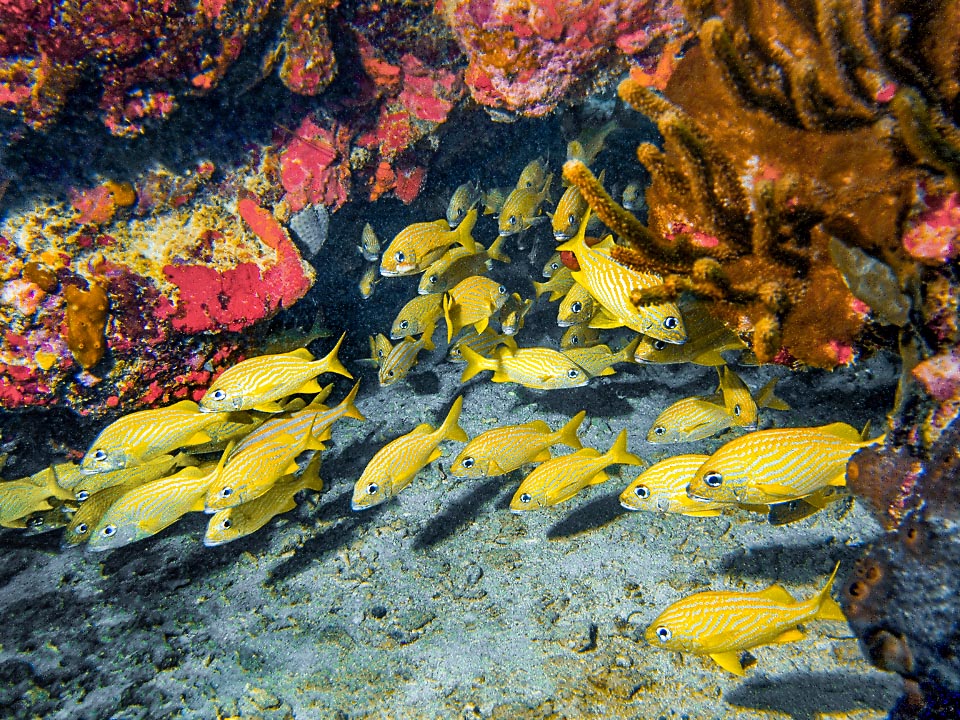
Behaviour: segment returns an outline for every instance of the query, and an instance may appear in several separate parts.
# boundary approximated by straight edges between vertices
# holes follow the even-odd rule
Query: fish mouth
[[[403,273],[399,270],[390,270],[385,268],[381,266],[379,270],[381,276],[386,277],[395,277],[400,276],[405,273]]]
[[[507,230],[509,231],[499,231],[499,237],[508,237],[512,235],[517,233],[519,231],[511,231]]]
[[[565,232],[559,231],[555,231],[554,236],[556,241],[565,241],[571,239],[572,235]]]
[[[570,327],[574,325],[575,323],[571,321],[565,321],[567,320],[562,321],[558,320],[557,322],[557,326],[563,328]]]
[[[688,498],[697,502],[713,502],[713,499],[697,495],[691,492],[690,483],[686,487],[686,494]]]

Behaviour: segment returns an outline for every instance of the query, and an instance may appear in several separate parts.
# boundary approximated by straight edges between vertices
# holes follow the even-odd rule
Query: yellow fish
[[[638,344],[640,335],[632,341],[615,353],[606,345],[598,345],[567,350],[563,351],[565,355],[586,371],[589,377],[606,376],[616,374],[611,365],[627,362],[632,363],[636,345]]]
[[[467,277],[482,274],[491,269],[493,259],[509,264],[510,258],[503,254],[500,249],[503,239],[498,237],[487,250],[477,243],[477,252],[471,253],[467,248],[461,247],[450,248],[443,256],[428,267],[421,278],[418,289],[420,295],[445,292]]]
[[[844,423],[835,423],[821,427],[768,429],[749,433],[723,444],[698,471],[688,487],[688,494],[694,498],[722,502],[736,502],[755,505],[779,503],[810,496],[828,486],[844,486],[847,461],[859,448],[882,442],[883,437],[865,441],[856,429]]]
[[[647,441],[653,443],[666,443],[691,442],[711,437],[732,426],[733,418],[722,403],[720,396],[708,397],[699,396],[684,398],[668,406],[654,421],[646,436]]]
[[[702,303],[681,303],[680,309],[688,337],[687,341],[681,345],[671,344],[655,338],[645,336],[638,347],[636,356],[637,362],[645,362],[667,364],[688,362],[709,366],[719,366],[727,363],[719,353],[730,350],[742,350],[747,347],[740,338],[722,322],[713,317]]]
[[[553,177],[551,173],[547,178],[541,190],[537,192],[534,188],[519,187],[514,189],[506,199],[498,217],[498,228],[500,236],[511,236],[549,219],[545,216],[539,214],[544,201],[548,199],[550,186]]]
[[[581,323],[588,323],[594,314],[594,301],[588,290],[575,282],[566,293],[558,308],[557,325],[561,327],[568,327]]]
[[[365,260],[371,263],[375,263],[379,260],[380,252],[380,244],[377,236],[370,223],[366,223],[362,231],[360,243],[357,247]]]
[[[749,389],[742,379],[727,366],[718,367],[719,381],[719,388],[722,395],[724,405],[728,413],[732,415],[732,424],[750,430],[756,430],[758,415],[758,406]]]
[[[542,158],[537,158],[527,164],[521,172],[515,187],[519,189],[534,189],[542,187],[547,177],[547,168]]]
[[[167,407],[135,412],[124,416],[107,426],[96,438],[81,462],[81,472],[85,474],[102,473],[129,467],[158,458],[176,448],[208,442],[211,438],[204,432],[205,428],[221,422],[229,416],[226,412],[202,412],[196,403],[186,400]]]
[[[103,516],[113,503],[126,493],[145,483],[134,480],[120,485],[110,486],[91,494],[81,503],[68,524],[61,541],[61,547],[65,549],[84,543],[89,539],[91,530],[99,524]]]
[[[201,512],[204,508],[204,497],[208,488],[218,475],[229,450],[225,450],[219,464],[202,467],[187,467],[172,476],[157,479],[130,489],[113,502],[90,533],[87,544],[88,550],[98,552],[115,549],[157,534],[174,523],[188,512]]]
[[[442,295],[438,294],[429,294],[427,295],[418,295],[405,304],[398,313],[391,327],[391,338],[396,340],[413,335],[423,333],[428,326],[435,326],[438,320],[443,316]]]
[[[508,196],[513,189],[510,187],[495,188],[485,192],[481,192],[481,203],[484,215],[497,214],[500,212]]]
[[[615,120],[611,120],[598,128],[583,128],[577,138],[567,143],[567,160],[578,160],[589,166],[603,148],[607,136],[619,126]]]
[[[562,350],[566,350],[583,347],[590,347],[599,343],[599,332],[596,328],[592,328],[585,322],[569,327],[564,333],[560,341],[560,346]]]
[[[59,486],[53,469],[49,467],[31,476],[11,481],[0,481],[0,527],[18,527],[14,522],[37,512],[51,509],[52,505],[47,501],[51,498],[58,498],[64,500],[74,500],[74,493]]]
[[[475,182],[466,182],[457,187],[452,195],[447,207],[446,218],[450,229],[455,229],[464,219],[470,210],[471,210],[479,203],[481,196],[479,185]]]
[[[565,191],[558,203],[551,219],[553,233],[556,241],[561,242],[569,239],[575,236],[588,207],[587,203],[579,189],[572,184]],[[604,182],[605,171],[603,171],[598,178],[600,182]]]
[[[49,501],[52,507],[47,510],[38,511],[13,522],[11,526],[23,530],[25,535],[35,535],[63,528],[68,525],[77,507],[75,503],[52,498]]]
[[[608,452],[603,454],[592,448],[584,448],[572,454],[553,458],[544,462],[532,471],[522,482],[510,503],[511,512],[517,513],[552,506],[568,500],[588,485],[603,483],[610,477],[603,470],[613,464],[643,465],[645,461],[627,451],[627,431],[623,429]]]
[[[374,365],[380,366],[393,347],[390,341],[384,334],[380,333],[375,336],[370,336],[369,340],[371,356],[369,359]]]
[[[667,458],[656,463],[637,476],[634,480],[620,495],[620,503],[625,509],[683,514],[698,517],[710,517],[719,515],[722,508],[730,505],[725,503],[703,502],[690,499],[686,493],[687,486],[700,466],[708,459],[710,455],[692,454],[683,454]]]
[[[513,293],[500,310],[500,317],[501,329],[504,335],[509,336],[513,336],[523,327],[525,320],[527,314],[533,306],[534,300],[532,299],[523,300],[518,293]]]
[[[564,296],[571,290],[575,283],[571,269],[565,266],[561,266],[550,278],[547,282],[533,282],[537,299],[545,293],[550,292],[549,301],[554,302]]]
[[[477,217],[476,209],[470,211],[455,230],[450,230],[447,221],[443,219],[432,222],[413,223],[400,232],[393,240],[383,254],[380,266],[381,275],[391,277],[421,273],[432,263],[441,257],[448,247],[458,243],[476,253],[476,244],[471,234]]]
[[[766,644],[794,642],[803,638],[805,634],[797,627],[813,620],[827,620],[846,622],[843,612],[829,594],[839,566],[839,562],[823,589],[807,601],[797,601],[778,583],[757,592],[711,591],[698,593],[682,599],[667,607],[646,630],[645,639],[649,644],[660,648],[710,656],[719,666],[741,677],[745,674],[740,659],[740,652]]]
[[[538,420],[525,424],[504,426],[487,431],[470,440],[450,466],[450,471],[454,476],[475,478],[507,474],[527,463],[550,460],[550,446],[560,443],[578,450],[583,448],[577,433],[586,415],[582,410],[558,431],[553,431],[545,422]]]
[[[449,349],[448,358],[455,362],[465,362],[462,356],[462,347],[466,346],[470,348],[476,353],[482,356],[489,356],[499,344],[505,345],[513,349],[517,348],[516,341],[510,336],[503,334],[498,334],[488,327],[483,333],[477,333],[475,329],[471,327],[464,336],[457,340]]]
[[[319,492],[323,490],[323,482],[319,475],[320,454],[317,453],[300,475],[289,475],[282,478],[264,494],[246,503],[218,511],[210,517],[203,541],[204,545],[208,547],[219,546],[256,532],[276,516],[294,509],[297,504],[293,497],[302,490],[309,489]]]
[[[589,247],[585,241],[585,229],[591,213],[588,209],[576,235],[570,240],[558,246],[557,250],[573,252],[581,269],[572,272],[573,279],[586,288],[594,298],[608,313],[605,319],[602,312],[591,321],[591,326],[604,328],[625,325],[635,331],[670,343],[683,344],[687,337],[680,310],[675,303],[665,303],[637,308],[629,299],[633,290],[661,284],[662,279],[656,273],[642,273],[620,265],[609,256],[609,249],[599,246]]]
[[[542,273],[545,278],[549,279],[564,266],[559,252],[554,252],[543,267]]]
[[[472,325],[481,334],[489,324],[489,318],[500,310],[510,296],[507,289],[496,281],[484,276],[476,275],[464,279],[442,297],[443,310],[447,326],[447,342],[451,341],[453,336],[466,326]]]
[[[177,463],[190,457],[180,454],[176,455],[166,454],[137,465],[132,465],[118,470],[92,474],[82,474],[70,487],[78,501],[83,502],[91,495],[109,487],[134,483],[139,484],[153,480],[168,474]],[[182,464],[188,465],[196,463],[189,461]]]
[[[585,386],[590,379],[587,372],[564,354],[553,349],[541,347],[512,349],[505,347],[497,347],[492,358],[482,357],[468,347],[461,347],[461,354],[468,364],[461,377],[461,382],[466,382],[477,374],[486,370],[494,371],[492,382],[514,382],[529,388],[549,390]]]
[[[622,194],[622,206],[631,212],[635,212],[644,208],[646,203],[642,190],[641,184],[637,182],[630,182],[625,187]]]
[[[428,464],[442,455],[437,446],[445,439],[467,442],[469,438],[458,423],[463,401],[461,395],[454,402],[445,420],[436,430],[428,424],[422,424],[409,433],[392,441],[378,451],[366,466],[355,486],[351,503],[353,510],[363,510],[384,502],[397,494],[412,481],[418,472]]]
[[[318,392],[322,389],[315,379],[320,374],[331,372],[353,379],[351,375],[339,361],[337,355],[345,337],[345,332],[327,356],[317,361],[306,348],[283,354],[259,356],[247,359],[225,370],[210,386],[200,402],[201,412],[234,411],[253,409],[265,412],[280,412],[284,408],[275,401],[293,394]]]
[[[358,284],[358,289],[362,299],[367,300],[372,298],[379,278],[376,264],[368,264],[365,269]]]
[[[421,337],[417,339],[409,336],[404,338],[390,349],[380,366],[378,377],[381,388],[390,385],[405,377],[409,371],[417,362],[420,351],[425,349],[429,351],[434,349],[432,338],[436,325],[430,324],[425,329]]]
[[[340,404],[334,408],[311,405],[287,417],[270,419],[236,445],[219,474],[210,485],[205,500],[205,511],[209,513],[249,501],[265,493],[280,477],[297,471],[296,457],[307,450],[324,450],[323,440],[329,438],[330,427],[338,419],[345,416],[364,421],[364,417],[353,404],[360,384],[358,382]]]

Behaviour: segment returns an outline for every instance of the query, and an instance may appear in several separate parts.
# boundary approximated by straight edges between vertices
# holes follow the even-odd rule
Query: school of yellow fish
[[[381,387],[399,382],[414,368],[421,352],[434,352],[437,325],[445,325],[449,361],[466,363],[461,382],[490,370],[492,381],[546,390],[581,387],[622,363],[694,363],[718,369],[718,389],[711,395],[683,398],[663,410],[645,436],[649,443],[691,442],[730,431],[732,438],[711,454],[678,454],[644,468],[619,496],[625,509],[710,518],[732,512],[765,513],[773,524],[792,522],[844,497],[846,462],[859,448],[882,441],[841,422],[815,427],[757,429],[760,411],[790,409],[774,392],[775,379],[754,393],[730,367],[721,352],[746,350],[743,341],[696,302],[666,303],[637,309],[628,299],[632,290],[660,283],[658,275],[630,270],[611,259],[612,237],[587,238],[587,229],[600,228],[576,188],[568,186],[550,214],[552,173],[539,158],[526,165],[514,187],[482,191],[476,182],[463,183],[452,195],[445,218],[408,225],[382,251],[374,229],[367,223],[357,247],[367,263],[358,286],[363,299],[371,297],[378,279],[421,274],[417,294],[401,308],[388,333],[370,337],[370,362],[376,364]],[[203,544],[213,547],[250,534],[296,506],[295,496],[303,490],[321,491],[320,464],[333,424],[344,418],[364,421],[355,404],[359,383],[335,407],[325,404],[333,385],[321,386],[317,378],[329,372],[353,378],[337,357],[343,338],[320,360],[304,349],[246,359],[219,374],[198,403],[187,401],[123,416],[102,430],[79,463],[59,463],[26,478],[0,483],[0,526],[11,528],[65,527],[63,545],[106,551],[155,535],[191,511],[210,514]],[[436,427],[424,423],[379,448],[355,483],[351,504],[357,512],[391,500],[437,457],[445,440],[466,443],[448,466],[453,477],[478,478],[526,471],[509,505],[514,513],[541,511],[569,500],[589,486],[606,482],[610,465],[644,466],[648,463],[628,450],[627,430],[621,430],[607,451],[582,446],[578,433],[587,413],[579,412],[557,430],[542,421],[496,427],[470,439],[458,422],[464,399],[460,395]],[[708,656],[730,672],[744,674],[740,652],[762,645],[802,639],[798,626],[814,619],[844,621],[842,612],[829,596],[836,569],[822,590],[808,601],[797,601],[778,584],[757,592],[701,592],[667,607],[648,628],[645,639],[653,646]],[[505,240],[550,221],[557,246],[527,298],[486,274],[498,263],[512,262],[503,251]],[[527,314],[542,295],[559,304],[556,326],[565,330],[557,348],[517,344]],[[615,124],[608,124],[569,143],[568,156],[592,163]],[[497,216],[498,235],[487,246],[472,237],[480,210]],[[616,351],[600,341],[599,331],[625,327],[636,335]],[[555,445],[567,446],[571,452],[553,457]]]

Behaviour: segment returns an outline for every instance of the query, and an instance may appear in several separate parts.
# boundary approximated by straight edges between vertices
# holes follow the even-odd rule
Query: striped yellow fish
[[[561,260],[560,253],[556,252],[555,251],[544,265],[542,271],[543,277],[549,279],[564,266]]]
[[[565,191],[558,203],[552,217],[552,229],[556,242],[562,242],[575,236],[588,206],[579,189],[572,184]],[[605,171],[600,172],[599,181],[603,184]]]
[[[450,230],[455,229],[464,219],[470,210],[471,210],[479,203],[481,196],[479,185],[475,182],[466,182],[457,187],[450,199],[446,213],[446,217]]]
[[[645,199],[641,184],[635,181],[627,184],[624,189],[622,195],[622,206],[631,212],[635,212],[645,207]]]
[[[438,294],[417,295],[401,308],[391,328],[391,338],[395,340],[422,333],[428,325],[434,325],[443,316],[442,295]]]
[[[287,417],[271,419],[236,445],[218,476],[210,485],[205,501],[205,511],[209,513],[249,501],[263,494],[282,476],[299,470],[294,458],[304,451],[325,449],[322,441],[328,438],[332,424],[341,417],[349,417],[362,421],[366,418],[356,409],[354,402],[359,386],[358,382],[343,401],[333,409],[311,405]]]
[[[750,430],[756,429],[758,416],[758,406],[745,382],[728,366],[717,367],[719,378],[719,390],[722,396],[724,405],[727,411],[732,417],[732,424]]]
[[[210,517],[203,541],[204,545],[208,547],[219,546],[256,532],[276,516],[294,509],[297,505],[293,497],[302,490],[309,489],[319,492],[323,490],[323,482],[319,475],[320,456],[318,452],[299,475],[289,475],[282,478],[264,494],[246,503],[218,511]]]
[[[545,215],[540,215],[541,205],[549,196],[549,191],[553,175],[547,177],[540,191],[536,190],[536,186],[515,188],[506,199],[498,217],[498,228],[500,236],[510,236],[521,232],[548,219]]]
[[[363,273],[358,283],[358,289],[362,299],[369,300],[373,295],[375,291],[375,287],[379,279],[377,272],[377,266],[374,264],[368,264],[365,268]]]
[[[612,366],[619,363],[634,362],[634,354],[636,346],[639,342],[640,336],[636,336],[632,341],[615,353],[606,345],[597,345],[564,350],[563,354],[585,370],[589,377],[607,376],[615,374]]]
[[[687,490],[691,497],[719,502],[736,502],[755,505],[779,503],[810,496],[828,486],[844,486],[847,461],[859,448],[882,442],[883,437],[865,441],[856,429],[844,423],[834,423],[823,427],[770,429],[748,433],[721,446],[697,472]]]
[[[560,429],[554,432],[545,422],[539,420],[525,424],[504,426],[487,431],[472,439],[451,464],[450,471],[454,476],[475,478],[507,474],[527,463],[544,461],[550,459],[550,446],[560,443],[578,450],[582,448],[577,432],[586,415],[582,410]]]
[[[476,244],[471,234],[477,217],[476,209],[470,211],[456,229],[450,230],[447,221],[443,219],[432,222],[413,223],[398,233],[383,254],[380,266],[381,275],[389,277],[416,274],[424,271],[432,263],[441,257],[448,247],[458,243],[476,253]]]
[[[572,454],[553,458],[544,462],[532,471],[522,482],[511,501],[510,508],[512,512],[519,513],[555,505],[568,500],[588,485],[603,483],[609,478],[603,469],[614,464],[642,465],[645,461],[627,451],[627,430],[622,430],[608,452],[603,454],[592,448],[584,448]]]
[[[684,398],[670,405],[655,419],[646,436],[647,441],[653,443],[666,443],[691,442],[711,437],[731,427],[733,423],[733,417],[726,409],[720,396],[700,396]]]
[[[454,247],[447,251],[443,256],[428,267],[421,278],[418,288],[418,294],[442,293],[449,290],[462,280],[473,275],[482,274],[491,269],[493,260],[507,263],[511,262],[510,258],[501,252],[502,238],[498,237],[487,250],[477,242],[475,253],[464,247]]]
[[[299,393],[316,393],[322,389],[315,379],[318,375],[330,372],[340,374],[352,380],[352,376],[340,362],[337,355],[345,337],[345,332],[327,356],[315,361],[312,354],[304,348],[289,353],[249,358],[225,370],[208,389],[200,402],[200,410],[204,412],[233,411],[253,409],[265,412],[279,412],[284,409],[276,401],[289,395]]]
[[[374,364],[378,366],[382,365],[383,361],[392,349],[392,345],[389,339],[381,333],[377,335],[369,337],[370,351],[371,354],[369,360]]]
[[[574,140],[568,141],[566,156],[567,160],[576,159],[587,165],[592,164],[596,157],[603,148],[607,136],[619,126],[616,120],[610,120],[598,128],[592,127],[585,127]]]
[[[463,401],[460,395],[454,402],[445,420],[436,430],[428,424],[422,424],[409,433],[392,441],[378,451],[369,462],[355,485],[351,505],[354,510],[363,510],[387,501],[408,485],[422,468],[442,455],[438,447],[441,442],[448,439],[466,442],[469,438],[458,423]]]
[[[564,354],[553,349],[540,347],[511,349],[506,347],[497,347],[492,358],[482,357],[467,347],[461,347],[461,354],[468,364],[461,377],[461,382],[465,382],[479,373],[488,370],[494,371],[492,382],[514,382],[530,388],[549,390],[585,386],[590,379],[587,372]]]
[[[562,350],[566,350],[583,347],[590,347],[599,344],[599,330],[590,327],[586,322],[569,327],[564,333],[560,341],[560,346]]]
[[[224,421],[229,415],[225,412],[202,412],[197,403],[186,400],[167,407],[135,412],[124,416],[107,426],[96,438],[81,462],[81,472],[85,474],[103,473],[145,463],[180,447],[208,442],[211,438],[204,432],[205,428]]]
[[[488,327],[484,332],[478,334],[474,328],[470,327],[465,334],[452,345],[448,353],[448,358],[455,362],[465,362],[462,356],[462,347],[468,347],[481,356],[489,356],[499,344],[516,350],[517,344],[513,337],[503,334],[498,334]]]
[[[82,474],[70,488],[78,501],[83,502],[91,495],[111,486],[130,484],[142,484],[168,474],[179,461],[186,465],[196,464],[188,456],[181,454],[176,455],[168,454],[154,458],[143,463],[112,471],[88,475]]]
[[[378,375],[380,386],[384,387],[392,384],[404,378],[413,366],[417,363],[419,353],[423,350],[429,351],[434,349],[432,338],[435,328],[435,324],[428,324],[420,338],[406,337],[391,348],[381,363]]]
[[[634,479],[620,495],[620,503],[625,509],[681,514],[699,517],[717,516],[729,504],[697,501],[689,498],[685,492],[697,469],[708,459],[710,455],[692,454],[681,454],[664,459],[649,467]]]
[[[52,509],[49,498],[58,498],[64,500],[74,500],[73,492],[59,486],[53,469],[49,467],[31,476],[11,481],[0,481],[0,527],[17,527],[16,521],[37,512]]]
[[[645,640],[654,647],[709,656],[719,665],[730,672],[740,676],[745,674],[740,659],[740,652],[766,644],[794,642],[803,638],[805,634],[797,627],[812,620],[827,620],[846,622],[843,612],[829,594],[839,566],[839,562],[823,589],[807,601],[797,601],[778,583],[758,592],[713,591],[698,593],[680,600],[666,608],[645,631]]]
[[[484,215],[495,214],[499,213],[503,206],[509,193],[514,189],[511,187],[503,187],[501,188],[494,188],[481,193],[481,203]]]
[[[552,274],[547,282],[533,282],[535,289],[536,299],[545,293],[549,293],[549,301],[554,302],[565,296],[575,284],[571,269],[565,266],[562,266]]]
[[[494,280],[483,276],[476,275],[464,279],[442,297],[443,310],[447,325],[447,342],[451,341],[453,336],[466,326],[473,325],[478,333],[482,333],[488,325],[490,317],[499,311],[510,296],[506,287]]]
[[[585,229],[591,213],[588,209],[577,233],[572,239],[558,246],[557,251],[568,251],[574,253],[580,269],[572,272],[572,277],[589,291],[594,298],[608,312],[594,317],[590,324],[596,327],[616,327],[624,325],[635,331],[670,343],[683,344],[687,336],[680,311],[676,303],[665,303],[641,307],[635,307],[629,299],[633,290],[658,285],[663,281],[656,273],[642,273],[623,266],[613,260],[609,254],[609,249],[599,246],[589,247],[585,241]]]
[[[204,508],[204,497],[210,485],[221,471],[223,462],[229,451],[225,450],[219,464],[202,467],[193,466],[182,469],[174,475],[154,480],[129,490],[113,502],[90,533],[87,543],[88,550],[96,552],[112,550],[157,534],[174,523],[188,512],[201,512]]]
[[[557,325],[562,328],[582,323],[587,323],[592,319],[594,312],[594,300],[587,289],[575,282],[562,299],[558,308]]]
[[[87,542],[90,536],[91,530],[99,524],[104,515],[113,503],[129,491],[145,483],[134,480],[120,485],[111,486],[91,494],[81,503],[68,524],[61,541],[61,547],[65,549]]]
[[[669,364],[689,362],[709,366],[720,366],[727,363],[719,353],[730,350],[744,350],[746,346],[735,333],[708,311],[703,303],[681,303],[679,306],[688,338],[684,344],[678,345],[654,338],[645,336],[638,347],[636,357],[638,362]]]
[[[523,327],[525,320],[527,314],[533,306],[534,302],[533,298],[523,300],[518,293],[513,293],[500,310],[500,319],[501,329],[504,335],[509,336],[513,336]]]
[[[55,498],[49,500],[52,507],[50,509],[38,511],[13,522],[11,526],[23,530],[25,535],[35,535],[63,528],[68,525],[77,507],[75,503]]]
[[[366,223],[362,231],[361,238],[358,249],[366,261],[371,263],[375,263],[379,260],[380,252],[380,245],[379,240],[375,232],[370,223]]]
[[[522,189],[532,189],[541,188],[546,180],[548,171],[547,167],[543,158],[539,157],[527,164],[521,172],[516,183],[515,188]]]

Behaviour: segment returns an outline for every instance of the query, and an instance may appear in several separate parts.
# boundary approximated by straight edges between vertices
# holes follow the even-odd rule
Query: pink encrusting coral
[[[309,115],[293,133],[292,138],[281,156],[281,182],[287,193],[286,198],[292,211],[296,212],[309,204],[322,204],[335,211],[347,201],[350,190],[350,166],[349,162],[351,133],[350,128],[335,122],[318,125]]]
[[[956,191],[943,196],[925,198],[927,208],[911,222],[903,237],[903,246],[911,256],[923,262],[935,264],[946,262],[960,254],[960,196]]]
[[[678,4],[669,0],[548,0],[542,3],[523,0],[447,0],[441,3],[443,13],[469,60],[465,79],[473,98],[483,105],[531,116],[542,116],[553,110],[576,81],[592,76],[595,65],[617,54],[634,54],[646,50],[654,40],[671,37],[682,27],[682,16]]]

